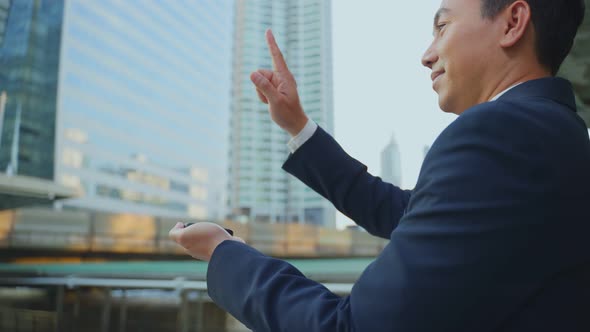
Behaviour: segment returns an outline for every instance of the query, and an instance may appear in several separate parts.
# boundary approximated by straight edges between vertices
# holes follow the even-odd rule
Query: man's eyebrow
[[[438,24],[439,19],[442,14],[450,12],[450,9],[443,7],[441,8],[439,8],[439,9],[436,13],[434,17],[433,27],[434,26],[435,28]]]

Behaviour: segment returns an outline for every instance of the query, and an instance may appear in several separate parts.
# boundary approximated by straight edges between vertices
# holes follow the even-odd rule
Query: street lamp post
[[[6,174],[10,176],[15,175],[18,171],[18,153],[19,147],[20,133],[21,119],[22,105],[20,101],[18,101],[17,105],[15,122],[14,127],[10,158],[10,161],[6,169]]]
[[[7,99],[7,95],[5,91],[2,91],[1,95],[0,93],[0,148],[1,146],[2,139],[3,125],[4,115],[5,111],[5,107]]]

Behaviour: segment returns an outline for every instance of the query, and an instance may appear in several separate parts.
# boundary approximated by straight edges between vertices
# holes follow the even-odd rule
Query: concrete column
[[[65,291],[64,286],[58,286],[57,288],[56,301],[56,316],[54,324],[55,326],[55,330],[57,331],[61,331],[62,329],[63,312],[64,298],[64,293]]]
[[[204,302],[203,304],[204,299],[203,292],[201,291],[197,291],[197,302],[196,323],[196,332],[200,332],[204,331],[204,321],[203,323],[204,317]]]
[[[101,320],[101,332],[109,332],[110,317],[111,303],[111,289],[109,288],[105,288],[104,291],[105,295],[104,302],[102,307]]]
[[[126,321],[127,307],[126,294],[126,290],[122,288],[122,295],[120,300],[119,315],[119,332],[125,332],[126,328]]]
[[[77,288],[75,290],[75,294],[73,312],[73,320],[71,326],[71,331],[73,332],[77,331],[77,325],[79,321],[80,311],[80,290],[81,289]]]
[[[179,313],[178,324],[179,322],[179,327],[178,331],[183,332],[188,332],[189,330],[189,324],[188,317],[189,319],[187,291],[183,290],[180,293],[181,300],[180,304]]]

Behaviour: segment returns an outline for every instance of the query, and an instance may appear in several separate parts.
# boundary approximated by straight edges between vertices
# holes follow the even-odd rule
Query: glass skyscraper
[[[0,115],[0,173],[23,175],[53,180],[54,166],[56,106],[60,43],[62,29],[63,3],[59,1],[15,0],[10,1],[0,0],[0,24],[2,31],[0,50],[0,92],[5,96]]]
[[[10,0],[0,0],[0,45],[2,45],[5,29],[7,24],[8,12],[8,8],[10,4]]]
[[[392,136],[391,140],[381,152],[381,178],[386,182],[391,183],[397,186],[401,186],[401,159],[400,150],[398,145],[394,137]],[[423,153],[425,157],[427,151],[427,147],[424,147]]]
[[[224,194],[226,181],[231,63],[232,4],[229,0],[175,1],[149,1],[135,2],[110,0],[92,1],[70,1],[12,0],[7,7],[7,23],[1,49],[0,89],[7,90],[8,100],[0,152],[0,170],[4,171],[11,160],[11,146],[14,136],[18,138],[18,172],[44,176],[76,190],[81,198],[62,202],[65,207],[182,218],[221,219],[224,215]],[[13,135],[16,127],[20,134]]]
[[[331,2],[323,0],[262,0],[250,1],[236,0],[233,71],[233,95],[231,120],[229,197],[228,204],[232,218],[268,222],[292,222],[316,224],[331,227],[335,226],[335,210],[330,203],[282,170],[281,165],[289,154],[286,143],[289,139],[288,135],[270,120],[267,107],[259,101],[254,88],[249,79],[249,74],[259,68],[270,68],[271,61],[264,37],[265,30],[271,28],[297,81],[302,105],[307,114],[323,128],[333,134],[332,52],[331,39]]]

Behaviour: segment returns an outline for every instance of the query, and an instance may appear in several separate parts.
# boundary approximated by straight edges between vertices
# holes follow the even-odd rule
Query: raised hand
[[[272,120],[293,136],[297,135],[307,123],[308,119],[301,106],[297,90],[297,85],[293,76],[289,70],[282,54],[270,29],[266,31],[266,38],[273,64],[273,70],[260,69],[252,73],[250,77],[256,88],[259,97],[262,102],[269,105],[269,110]]]

